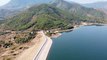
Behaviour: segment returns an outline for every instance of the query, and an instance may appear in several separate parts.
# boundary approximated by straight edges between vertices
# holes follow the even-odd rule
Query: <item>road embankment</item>
[[[15,60],[46,60],[47,57],[52,44],[52,40],[43,33],[43,31],[39,31],[41,32],[38,32],[38,34],[36,38],[35,37],[33,41],[38,41],[34,44],[36,45],[34,45],[20,54]]]

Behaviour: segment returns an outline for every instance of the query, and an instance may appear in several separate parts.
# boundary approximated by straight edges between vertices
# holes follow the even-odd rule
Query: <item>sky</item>
[[[103,1],[107,1],[107,0],[68,0],[66,1],[71,1],[82,4],[89,3],[91,3]]]
[[[10,0],[0,0],[0,6],[2,6],[8,3]]]
[[[68,0],[66,1],[71,1],[82,4],[89,3],[97,2],[102,1],[107,1],[107,0]],[[0,6],[2,6],[8,3],[10,0],[0,0]]]

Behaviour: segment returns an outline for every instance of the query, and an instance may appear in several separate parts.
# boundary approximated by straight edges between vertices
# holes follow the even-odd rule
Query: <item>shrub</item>
[[[4,48],[8,48],[12,46],[13,44],[10,40],[9,42],[5,42],[3,45]]]

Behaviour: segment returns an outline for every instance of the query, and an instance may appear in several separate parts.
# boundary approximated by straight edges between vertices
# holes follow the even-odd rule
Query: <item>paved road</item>
[[[46,38],[44,44],[43,44],[38,53],[35,57],[34,60],[39,60],[40,54],[41,56],[43,49],[44,51],[44,47],[46,46],[48,40],[46,36]]]
[[[43,31],[39,31],[37,37],[38,38],[34,38],[33,41],[36,42],[33,46],[28,49],[27,49],[24,51],[18,56],[17,57],[15,60],[46,60],[48,54],[52,43],[52,40],[48,37],[45,35]]]
[[[46,36],[44,44],[42,45],[35,57],[34,60],[46,60],[46,58],[49,52],[50,47],[51,47],[52,42],[46,35],[45,38]]]

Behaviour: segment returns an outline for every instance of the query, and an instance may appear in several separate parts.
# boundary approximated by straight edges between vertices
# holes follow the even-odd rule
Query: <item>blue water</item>
[[[82,26],[75,30],[70,32],[65,32],[61,34],[63,35],[57,38],[53,39],[53,44],[49,53],[49,55],[47,59],[48,60],[107,60],[107,26]]]

